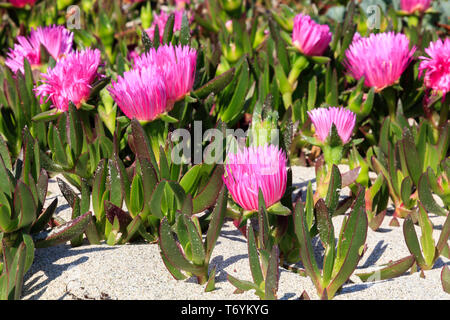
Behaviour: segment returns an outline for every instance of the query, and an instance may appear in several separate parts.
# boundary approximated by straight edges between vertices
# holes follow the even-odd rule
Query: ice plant
[[[344,64],[351,75],[358,80],[364,76],[365,78],[365,85],[368,87],[374,87],[376,92],[379,92],[385,88],[396,83],[412,59],[416,46],[409,50],[409,39],[403,34],[391,32],[386,33],[372,34],[368,37],[362,37],[352,42],[352,43],[345,53],[346,57]]]
[[[41,97],[41,103],[43,103],[45,97],[51,100],[53,107],[63,112],[67,111],[69,106],[69,100],[78,108],[89,98],[91,87],[95,80],[100,77],[98,70],[101,60],[101,52],[97,49],[88,49],[81,51],[75,51],[66,55],[58,61],[54,68],[49,68],[46,74],[42,74],[43,79],[43,83],[35,88],[36,95]]]
[[[262,146],[244,148],[236,153],[228,153],[224,171],[223,180],[231,194],[234,201],[245,210],[254,211],[258,210],[258,192],[261,189],[265,202],[267,208],[280,201],[285,192],[287,182],[286,159],[285,153],[276,146],[267,144]]]
[[[180,9],[184,9],[186,6],[186,5],[190,4],[190,0],[175,0],[176,7]]]
[[[321,147],[324,154],[324,160],[330,168],[333,164],[338,165],[342,159],[343,153],[343,146],[349,142],[356,120],[356,115],[348,109],[335,107],[328,108],[317,108],[307,112],[315,128],[316,135],[319,141],[317,144]],[[333,130],[333,124],[336,131]]]
[[[310,16],[301,14],[297,14],[294,19],[294,23],[292,35],[292,41],[295,47],[302,53],[309,56],[319,56],[323,55],[329,44],[332,38],[332,33],[331,33],[328,25],[321,25],[312,20]]]
[[[175,46],[171,45],[163,45],[156,49],[152,48],[149,52],[143,54],[134,60],[134,64],[136,68],[144,68],[150,66],[155,66],[155,72],[160,73],[165,84],[169,108],[176,101],[181,99],[192,89],[195,79],[197,52],[196,50],[189,47],[179,45]]]
[[[163,11],[161,11],[159,15],[154,13],[153,18],[153,22],[150,28],[149,28],[145,30],[148,35],[153,42],[154,39],[154,33],[156,26],[158,26],[160,43],[161,42],[162,42],[164,32],[166,24],[169,18],[170,14],[167,13]],[[181,28],[182,18],[185,11],[183,10],[176,10],[173,12],[175,16],[173,31],[177,31],[181,30]]]
[[[5,63],[15,74],[20,70],[20,71],[24,72],[24,58],[28,59],[32,67],[40,67],[43,62],[42,59],[41,45],[45,48],[50,55],[56,60],[69,53],[72,51],[73,37],[73,33],[66,29],[65,27],[53,25],[54,26],[40,27],[34,29],[32,28],[29,36],[27,37],[21,36],[17,37],[17,42],[14,47],[8,54]]]
[[[331,129],[333,124],[336,126],[337,132],[343,144],[346,144],[350,139],[353,129],[355,125],[356,117],[354,113],[347,109],[340,107],[332,107],[328,108],[317,108],[307,112],[315,128],[318,137],[321,142],[325,142],[330,134]]]
[[[419,66],[420,76],[423,76],[425,86],[431,89],[436,93],[441,93],[445,97],[446,93],[450,91],[450,38],[446,38],[443,42],[440,38],[435,42],[431,42],[428,48],[425,49],[426,54],[430,57],[420,56],[421,61]]]
[[[415,12],[416,11],[423,12],[427,10],[430,6],[431,2],[431,0],[401,0],[400,3],[401,10],[411,14]]]
[[[116,102],[119,107],[127,117],[131,119],[136,118],[137,120],[146,122],[154,120],[160,115],[167,111],[167,98],[166,87],[163,78],[155,66],[150,65],[142,68],[135,68],[124,73],[123,76],[119,76],[117,80],[112,82],[112,86],[108,88],[108,90]]]
[[[13,6],[18,8],[22,8],[29,4],[30,5],[34,5],[36,1],[37,0],[9,0],[9,1]]]

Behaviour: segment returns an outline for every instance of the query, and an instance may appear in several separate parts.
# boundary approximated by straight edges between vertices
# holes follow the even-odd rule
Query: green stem
[[[282,95],[283,102],[286,110],[291,106],[293,105],[292,102],[292,92],[287,92]],[[292,114],[293,118],[293,122],[297,121],[296,120],[293,112]]]
[[[448,94],[447,93],[445,100],[442,105],[441,107],[440,114],[439,123],[439,127],[443,127],[448,120],[448,114],[450,103],[450,95]]]
[[[167,138],[167,133],[168,131],[166,127],[166,123],[159,119],[142,124],[145,131],[149,140],[155,156],[156,161],[159,162],[160,146],[164,146]]]
[[[335,146],[324,145],[322,149],[323,150],[324,158],[328,170],[331,169],[331,168],[333,164],[338,165],[340,164],[342,159],[343,153],[343,145]]]
[[[307,68],[309,64],[309,62],[305,56],[301,55],[298,55],[296,59],[288,76],[288,81],[291,85],[293,89],[292,91],[296,90],[295,89],[293,85],[297,80],[301,72]]]
[[[391,120],[395,120],[396,116],[396,94],[395,90],[391,87],[386,87],[381,93],[388,107],[389,115],[391,119]]]

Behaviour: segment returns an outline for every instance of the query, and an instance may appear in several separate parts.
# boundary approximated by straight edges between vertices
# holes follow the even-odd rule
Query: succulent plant
[[[57,206],[57,198],[44,210],[44,206],[47,194],[48,178],[47,172],[39,167],[39,157],[35,157],[39,149],[37,140],[33,139],[26,127],[23,132],[23,146],[21,155],[13,165],[6,144],[0,136],[0,175],[1,179],[0,192],[0,231],[1,243],[0,247],[3,254],[2,265],[2,272],[0,279],[2,299],[16,299],[20,297],[23,276],[32,264],[34,256],[34,248],[42,248],[66,242],[83,232],[90,220],[90,213],[88,212],[67,223],[61,224],[54,219],[53,215]]]
[[[450,208],[450,189],[449,185],[450,169],[450,159],[448,158],[442,160],[440,165],[437,169],[437,173],[429,166],[424,173],[422,173],[418,182],[418,196],[425,209],[429,212],[444,216],[447,215]],[[444,206],[447,210],[440,206],[433,197],[433,194],[437,195],[442,201]]]
[[[304,205],[301,200],[297,201],[294,210],[294,216],[295,230],[300,246],[300,257],[306,273],[311,279],[316,288],[318,295],[323,299],[332,299],[337,292],[353,273],[365,249],[365,245],[368,223],[367,216],[365,210],[364,196],[365,194],[364,187],[359,186],[349,214],[345,216],[341,229],[336,248],[334,229],[332,221],[333,213],[337,206],[337,198],[339,194],[335,189],[326,200],[320,199],[314,204],[310,201]],[[311,239],[311,224],[313,213],[315,218],[315,224],[320,237],[321,242],[325,249],[323,267],[321,271],[314,255]],[[332,166],[335,174],[339,172],[336,166]]]
[[[134,164],[127,169],[118,155],[119,149],[115,138],[114,143],[114,159],[104,159],[100,161],[93,179],[92,196],[92,204],[96,222],[97,236],[87,237],[94,239],[106,239],[109,244],[123,243],[129,241],[136,233],[152,243],[158,239],[158,233],[161,219],[166,218],[169,224],[173,225],[176,221],[177,211],[199,213],[213,206],[218,196],[223,183],[222,179],[223,169],[221,165],[198,164],[191,167],[171,161],[172,145],[169,138],[165,147],[160,146],[159,164],[153,152],[152,143],[144,129],[137,120],[132,120],[129,141],[130,145],[136,156]],[[123,210],[124,203],[128,211]],[[130,228],[126,233],[126,228]]]
[[[279,250],[274,238],[270,231],[269,219],[263,195],[260,188],[258,199],[259,201],[258,220],[258,236],[251,225],[246,228],[247,232],[247,240],[249,261],[253,282],[238,279],[228,274],[227,278],[230,283],[237,288],[237,292],[242,291],[255,290],[255,294],[262,300],[273,300],[277,298],[278,283],[279,277]]]
[[[91,127],[89,116],[89,111],[81,110],[77,110],[74,105],[70,102],[68,111],[60,114],[56,121],[56,125],[51,122],[48,129],[48,144],[51,156],[48,156],[46,152],[42,151],[40,153],[41,162],[43,167],[50,172],[61,173],[71,184],[75,186],[81,191],[81,180],[85,179],[91,186],[94,173],[100,160],[111,156],[113,147],[112,142],[105,134],[103,124],[97,115],[94,117],[95,121],[95,127]]]
[[[417,215],[417,203],[418,195],[416,190],[420,189],[422,196],[427,195],[427,199],[426,204],[431,203],[430,196],[432,190],[425,179],[421,177],[426,170],[433,182],[434,175],[432,170],[437,170],[440,162],[445,158],[449,145],[448,140],[449,128],[448,124],[441,128],[439,138],[435,139],[432,131],[428,123],[425,120],[418,129],[410,126],[406,122],[403,130],[399,129],[398,125],[386,118],[381,129],[379,147],[374,147],[369,155],[372,166],[375,170],[384,177],[389,189],[389,193],[395,207],[394,220],[394,224],[399,225],[395,221],[395,217],[400,217],[404,218],[410,214]],[[398,139],[395,145],[389,140],[389,133],[391,129],[394,133],[394,141]],[[433,210],[442,215],[445,214],[442,209],[437,209],[435,205]],[[435,190],[443,195],[435,183],[433,185]],[[395,138],[395,135],[400,135],[401,139]]]
[[[427,212],[420,201],[419,204],[418,222],[421,230],[420,245],[417,235],[411,216],[406,218],[403,224],[403,232],[408,249],[414,257],[416,263],[422,270],[428,270],[432,268],[441,254],[449,255],[448,240],[450,236],[450,215],[448,215],[443,225],[440,236],[436,245],[433,236],[433,225],[429,217]]]
[[[215,287],[215,266],[209,273],[209,265],[212,253],[224,221],[228,194],[226,188],[222,187],[215,207],[211,215],[206,236],[205,243],[202,239],[202,231],[198,217],[193,214],[192,207],[185,206],[182,210],[177,212],[176,219],[176,223],[171,227],[168,221],[167,217],[162,218],[159,233],[159,244],[161,252],[161,256],[167,268],[174,278],[179,280],[186,279],[187,275],[196,276],[199,284],[203,284],[207,283],[205,291],[212,291]],[[174,239],[173,232],[177,235],[177,240]]]
[[[34,137],[38,139],[39,143],[44,147],[46,146],[46,127],[44,123],[36,123],[31,120],[34,116],[41,112],[39,102],[33,93],[34,79],[33,73],[28,59],[24,59],[24,75],[20,70],[17,74],[13,75],[9,68],[0,65],[0,133],[6,138],[8,147],[11,153],[13,160],[18,156],[22,145],[22,130],[26,125]]]

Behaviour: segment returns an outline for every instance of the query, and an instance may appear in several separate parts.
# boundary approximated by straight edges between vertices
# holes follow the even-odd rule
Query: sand
[[[25,276],[22,299],[26,300],[89,299],[146,300],[221,300],[260,299],[251,291],[234,295],[235,288],[227,281],[227,273],[245,281],[252,279],[248,260],[246,240],[229,220],[224,225],[212,256],[211,266],[217,266],[216,281],[216,291],[204,292],[205,286],[197,284],[194,278],[181,281],[175,280],[165,268],[156,244],[141,243],[112,246],[106,244],[90,245],[86,242],[83,246],[72,248],[69,243],[42,249],[36,249],[34,263]],[[440,279],[442,267],[450,264],[450,260],[440,256],[432,270],[425,271],[425,278],[420,277],[420,273],[406,274],[394,279],[363,283],[355,276],[351,277],[334,299],[355,300],[414,300],[418,299],[443,300],[449,299],[450,295],[443,291]],[[402,227],[389,227],[391,217],[387,216],[378,232],[368,229],[367,242],[367,250],[359,263],[356,273],[377,269],[384,264],[410,255],[402,235]],[[298,299],[305,290],[311,299],[320,299],[310,279],[280,267],[278,298],[284,300]],[[293,167],[293,184],[301,190],[305,190],[310,179],[315,185],[313,168]],[[67,218],[70,214],[70,209],[65,200],[60,194],[55,178],[51,178],[49,189],[52,193],[48,196],[47,203],[58,196],[58,215]],[[440,226],[446,221],[444,217],[429,215],[435,227],[433,235],[436,242],[440,233]],[[339,216],[332,219],[337,237],[343,217]],[[317,252],[321,250],[320,244],[315,240],[314,245]],[[348,194],[348,190],[343,189],[341,193]],[[340,166],[343,171],[348,169],[344,166]],[[417,231],[420,236],[420,230],[417,226]]]

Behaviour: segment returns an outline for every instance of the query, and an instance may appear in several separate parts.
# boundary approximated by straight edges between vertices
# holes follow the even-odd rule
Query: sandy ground
[[[227,273],[245,281],[252,279],[247,257],[247,247],[245,239],[231,222],[226,222],[219,237],[212,256],[211,266],[217,266],[216,281],[216,291],[204,292],[205,287],[197,284],[193,277],[180,282],[173,278],[163,264],[157,244],[142,243],[117,246],[99,245],[85,245],[72,249],[69,243],[45,249],[36,249],[34,263],[25,276],[22,299],[40,299],[44,300],[67,299],[171,300],[210,299],[220,300],[259,299],[252,291],[234,295],[235,288],[227,281]],[[390,280],[362,283],[355,275],[333,299],[359,300],[363,299],[394,300],[427,299],[434,300],[450,299],[450,295],[444,292],[440,280],[440,272],[445,264],[450,265],[450,260],[440,257],[433,269],[425,272],[425,278],[420,277],[420,273],[408,274]],[[376,233],[369,228],[366,242],[368,248],[358,266],[356,273],[377,269],[384,264],[410,255],[402,235],[402,227],[389,227],[390,216],[386,216],[380,229]],[[299,299],[304,290],[312,300],[319,298],[310,279],[281,268],[278,295],[278,299]],[[315,177],[313,168],[293,167],[293,184],[301,190],[306,190],[307,183]],[[60,194],[56,179],[52,179],[49,189],[52,193],[48,196],[48,202],[58,195],[58,215],[65,217],[70,214],[70,208]],[[444,218],[432,215],[430,217],[435,227],[433,236],[437,242]],[[343,216],[332,218],[337,236]],[[317,240],[314,244],[318,253],[322,249]],[[419,236],[421,230],[417,228]],[[344,189],[343,194],[349,191]]]

